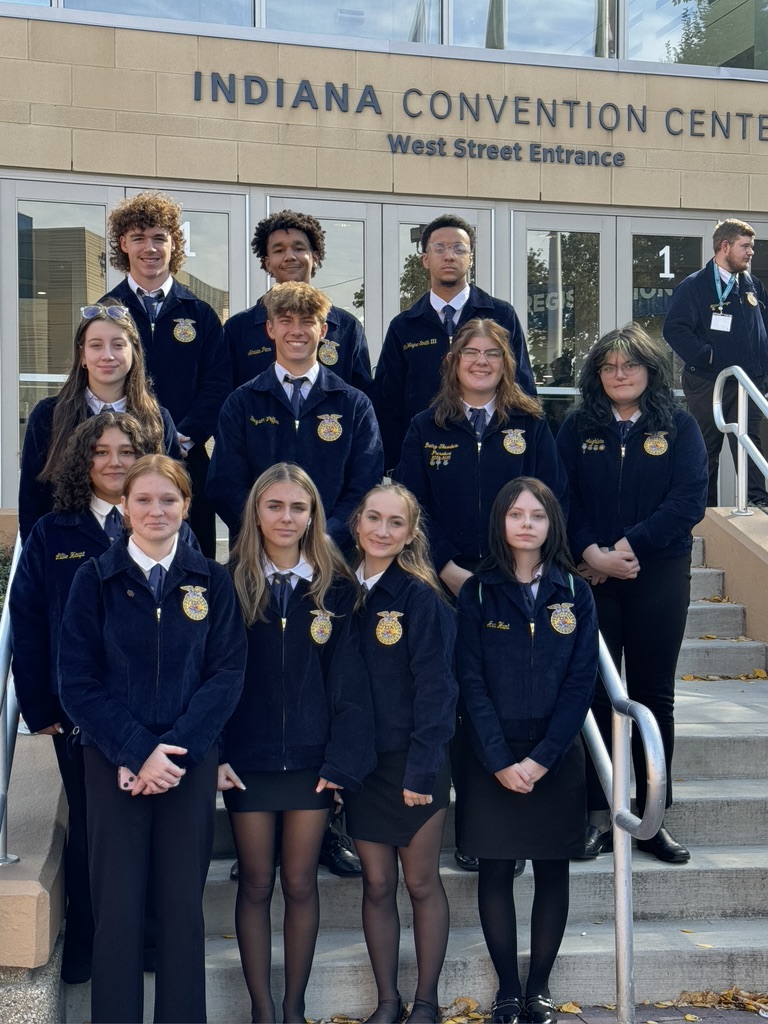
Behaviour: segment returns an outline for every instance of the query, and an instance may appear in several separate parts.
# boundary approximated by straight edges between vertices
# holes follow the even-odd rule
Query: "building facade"
[[[546,6],[536,2],[425,0],[356,1],[355,9],[322,0],[175,4],[140,0],[127,15],[108,0],[55,7],[0,2],[0,504],[16,504],[19,445],[31,406],[63,380],[80,306],[99,297],[119,280],[107,261],[106,212],[121,197],[149,187],[171,191],[184,205],[187,260],[181,278],[225,317],[253,303],[269,284],[248,246],[256,221],[285,206],[316,214],[326,230],[327,258],[315,281],[333,300],[363,319],[374,364],[389,320],[426,287],[416,246],[421,227],[441,211],[456,211],[478,228],[475,279],[480,286],[514,303],[527,330],[532,361],[554,422],[566,410],[581,356],[600,333],[634,318],[658,334],[672,288],[710,257],[712,226],[722,216],[742,216],[768,238],[768,16],[758,4],[589,0]],[[758,245],[752,272],[768,280],[768,246]]]

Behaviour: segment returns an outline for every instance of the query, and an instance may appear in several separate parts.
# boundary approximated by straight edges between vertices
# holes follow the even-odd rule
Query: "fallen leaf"
[[[711,944],[696,944],[697,948],[700,948],[711,949],[715,947]]]
[[[719,638],[715,635],[713,634],[707,634],[700,636],[699,639],[706,640],[715,640]]]
[[[576,1014],[581,1014],[581,1007],[573,1002],[566,1002],[559,1007],[560,1010],[564,1012]]]
[[[681,929],[681,932],[685,934],[695,934],[695,930],[685,929]]]
[[[691,1022],[696,1022],[700,1020],[700,1018],[693,1014],[685,1014],[684,1017],[685,1020]]]
[[[693,681],[695,677],[691,674],[686,674],[681,677],[683,681]]]

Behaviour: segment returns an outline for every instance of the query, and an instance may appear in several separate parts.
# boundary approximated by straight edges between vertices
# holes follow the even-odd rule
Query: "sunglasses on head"
[[[127,307],[120,305],[113,305],[107,306],[100,304],[82,306],[80,310],[82,318],[86,320],[91,320],[96,318],[105,316],[114,320],[121,320],[129,317],[130,313]]]

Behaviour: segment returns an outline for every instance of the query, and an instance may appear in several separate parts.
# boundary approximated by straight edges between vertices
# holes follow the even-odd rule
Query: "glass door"
[[[550,425],[555,433],[573,404],[576,381],[586,353],[602,333],[615,325],[616,294],[614,277],[615,235],[613,218],[519,213],[514,218],[513,290],[516,308],[524,327],[535,377]]]

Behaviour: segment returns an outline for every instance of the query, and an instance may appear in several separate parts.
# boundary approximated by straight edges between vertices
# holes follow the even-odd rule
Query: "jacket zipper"
[[[160,664],[160,629],[161,609],[159,605],[156,608],[157,638],[156,671],[156,700],[159,696],[159,686]]]
[[[477,440],[477,469],[478,473],[477,480],[477,501],[478,521],[480,520],[482,508],[481,483],[481,469],[480,464],[482,445],[482,440]],[[478,558],[482,558],[482,540],[479,538],[477,552]]]
[[[620,517],[621,501],[621,494],[623,474],[623,468],[626,451],[626,440],[620,444],[620,461],[617,500],[617,516]]]
[[[533,704],[533,691],[534,661],[534,648],[535,622],[532,616],[529,621],[530,639],[530,671],[529,675],[531,691],[529,695],[531,710],[531,714],[529,717],[529,722],[531,721]],[[533,734],[532,729],[529,724],[529,740],[533,740]]]
[[[281,725],[282,741],[283,765],[283,770],[287,771],[286,756],[286,722],[285,699],[285,636],[287,621],[286,617],[281,617],[281,677],[282,699]]]

